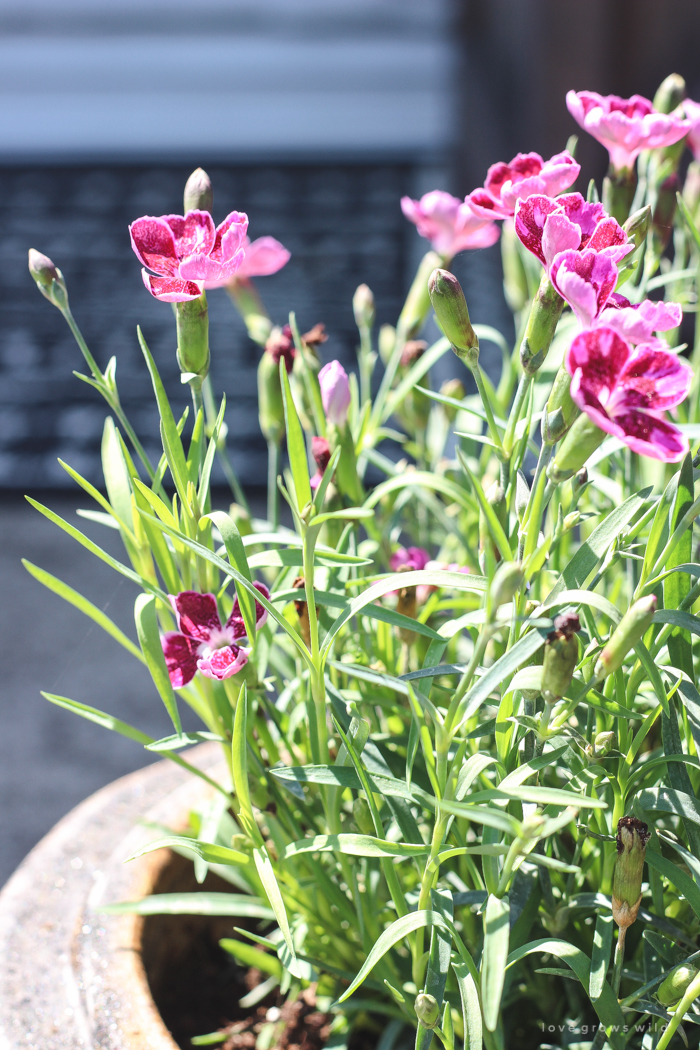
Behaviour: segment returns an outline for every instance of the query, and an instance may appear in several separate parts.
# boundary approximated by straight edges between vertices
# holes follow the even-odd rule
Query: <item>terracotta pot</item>
[[[157,1008],[149,984],[156,988],[164,962],[170,963],[180,947],[170,919],[99,915],[99,904],[110,901],[139,899],[149,893],[195,888],[191,865],[164,849],[125,865],[123,860],[155,835],[142,821],[183,829],[190,809],[211,795],[212,788],[167,760],[115,781],[75,808],[30,853],[0,894],[0,1050],[178,1050]],[[188,759],[200,768],[223,775],[221,752],[216,744],[205,744],[189,753]],[[179,929],[187,934],[204,923],[225,924],[219,935],[231,929],[232,921],[178,916]]]

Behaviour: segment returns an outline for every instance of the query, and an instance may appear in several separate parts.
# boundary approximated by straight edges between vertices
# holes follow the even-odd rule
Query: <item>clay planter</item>
[[[149,893],[196,890],[191,863],[163,849],[126,865],[122,861],[155,835],[142,821],[150,821],[178,829],[186,827],[188,811],[208,797],[213,789],[169,761],[163,761],[114,782],[75,808],[34,848],[0,894],[0,1050],[178,1050],[153,998],[168,1007],[163,968],[168,965],[168,984],[182,955],[198,943],[216,946],[217,938],[231,934],[233,920],[198,917],[148,917],[99,915],[102,902],[139,899]],[[187,755],[199,768],[223,773],[219,746],[206,744]],[[213,875],[211,889],[231,889]],[[196,1029],[198,1017],[189,1019]]]

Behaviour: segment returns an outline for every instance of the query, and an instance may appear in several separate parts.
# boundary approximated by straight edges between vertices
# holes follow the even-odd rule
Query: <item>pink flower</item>
[[[345,425],[349,405],[351,399],[348,376],[340,362],[335,360],[325,365],[318,374],[324,411],[329,422],[341,427]]]
[[[687,143],[696,161],[700,159],[700,103],[694,101],[686,98],[683,103],[684,113],[690,124],[690,128],[687,138]]]
[[[683,360],[668,351],[644,345],[634,350],[611,328],[601,327],[578,334],[566,354],[566,367],[572,377],[571,397],[598,427],[621,440],[637,453],[666,462],[677,462],[688,452],[688,439],[663,417],[664,411],[681,403],[687,395],[692,381],[692,370]]]
[[[652,149],[669,146],[681,140],[690,130],[690,122],[672,114],[667,115],[656,112],[651,102],[639,95],[624,99],[614,95],[604,96],[588,91],[579,92],[569,91],[566,97],[567,107],[577,123],[608,149],[612,167],[616,170],[631,169],[638,154],[644,149]]]
[[[418,202],[405,195],[401,200],[401,206],[404,216],[416,225],[419,234],[430,241],[434,249],[447,260],[464,249],[488,247],[496,242],[500,233],[491,216],[476,215],[468,200],[463,202],[444,191],[435,190],[425,194]]]
[[[545,161],[538,153],[519,154],[508,163],[500,162],[491,166],[488,170],[484,188],[473,191],[466,199],[476,214],[486,218],[505,218],[513,215],[517,202],[536,194],[554,197],[575,183],[581,167],[567,150]]]
[[[216,228],[209,212],[194,210],[184,216],[172,215],[139,218],[129,227],[132,246],[142,265],[155,272],[155,277],[144,269],[142,274],[145,285],[152,295],[161,301],[179,302],[199,298],[206,284],[213,286],[227,282],[237,271],[243,260],[243,244],[249,220],[245,214],[234,211]]]
[[[569,250],[558,253],[555,257],[551,267],[550,278],[554,287],[572,308],[584,329],[590,327],[605,306],[616,285],[618,273],[617,267],[612,259],[607,255],[587,248],[582,251]]]
[[[233,279],[244,279],[271,275],[282,269],[287,263],[291,257],[291,253],[278,241],[274,237],[266,236],[257,239],[253,242],[246,236],[242,245],[245,254],[233,277]],[[232,279],[225,278],[206,282],[204,288],[209,289],[223,286]]]
[[[430,556],[426,550],[418,547],[401,548],[400,546],[392,555],[390,559],[390,568],[394,573],[401,569],[420,570],[424,569],[427,564],[430,560]]]
[[[236,674],[247,662],[250,649],[235,644],[247,635],[237,596],[234,601],[231,614],[222,628],[215,595],[186,591],[169,598],[177,617],[178,631],[165,633],[162,638],[163,651],[171,682],[176,689],[188,684],[198,670],[207,677],[222,680]],[[257,600],[255,604],[256,628],[261,628],[267,620],[267,612]],[[265,598],[269,598],[269,590],[264,584],[256,582],[255,586]]]
[[[682,307],[678,303],[646,300],[635,305],[617,292],[613,291],[597,321],[597,325],[610,327],[629,343],[635,345],[641,343],[657,345],[663,347],[662,341],[653,337],[655,332],[669,330],[679,326],[682,320]]]
[[[331,454],[329,442],[324,437],[312,436],[312,454],[317,466],[317,471],[310,479],[311,488],[315,491],[318,487],[322,479],[329,462]]]
[[[615,263],[635,248],[633,242],[629,241],[626,233],[616,220],[606,214],[601,203],[587,203],[580,193],[570,193],[555,200],[547,196],[533,195],[526,200],[518,202],[515,213],[515,232],[526,248],[538,257],[549,273],[555,256],[563,251],[588,249],[608,255]]]

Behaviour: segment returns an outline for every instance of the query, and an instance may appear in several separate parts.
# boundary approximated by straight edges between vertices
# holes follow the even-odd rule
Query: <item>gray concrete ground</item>
[[[19,561],[23,557],[64,580],[105,611],[130,637],[135,638],[132,607],[138,588],[105,565],[20,498],[5,497],[0,503],[0,883],[4,883],[29,850],[71,807],[108,782],[157,759],[138,744],[50,704],[39,693],[43,689],[107,711],[156,738],[171,732],[171,724],[144,667],[83,614],[33,580]],[[118,533],[75,516],[76,507],[89,505],[90,500],[64,494],[42,496],[42,501],[123,561]],[[197,729],[197,719],[184,707],[184,726]]]

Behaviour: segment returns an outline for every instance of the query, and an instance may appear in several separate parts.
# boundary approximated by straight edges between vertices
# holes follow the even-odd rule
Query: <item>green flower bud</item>
[[[651,623],[657,607],[657,599],[655,595],[649,595],[636,601],[624,615],[600,654],[594,669],[594,677],[600,681],[621,667],[625,657],[635,644],[642,639]]]
[[[530,375],[534,375],[542,365],[550,348],[558,322],[564,307],[564,301],[550,282],[546,274],[543,273],[536,296],[532,304],[524,337],[520,350],[520,360],[524,371]]]
[[[544,649],[542,680],[542,695],[546,702],[551,703],[562,698],[570,685],[578,659],[578,645],[576,634],[580,629],[580,622],[576,613],[563,613],[554,619],[554,629],[547,637]]]
[[[612,906],[613,918],[619,927],[625,928],[633,924],[636,919],[641,900],[641,887],[646,848],[650,835],[647,824],[630,815],[619,819],[617,831],[617,852],[613,873],[612,896]]]
[[[623,225],[623,229],[633,241],[636,250],[645,240],[648,232],[651,216],[651,206],[647,205],[630,215]]]
[[[681,964],[672,971],[659,987],[657,993],[657,999],[664,1006],[670,1007],[675,1004],[682,998],[691,982],[698,973],[698,969],[691,964]]]
[[[273,330],[272,322],[268,316],[258,293],[252,281],[246,277],[234,276],[226,286],[226,290],[237,310],[245,323],[249,338],[260,345],[265,346]]]
[[[605,432],[598,428],[586,414],[582,414],[576,419],[566,435],[547,471],[547,476],[554,484],[558,484],[570,478],[579,471],[606,436]]]
[[[433,1029],[437,1026],[440,1015],[440,1008],[436,999],[433,995],[422,992],[416,996],[414,1007],[418,1020],[421,1026],[428,1029]]]
[[[356,290],[353,297],[353,308],[355,320],[358,328],[361,329],[365,328],[370,329],[373,327],[375,319],[375,303],[373,294],[369,287],[365,284],[360,284]]]
[[[485,493],[486,499],[494,511],[503,528],[507,533],[507,525],[508,511],[505,490],[498,482],[494,482]],[[485,514],[480,509],[479,520],[480,544],[480,559],[482,563],[482,570],[486,573],[487,552],[490,550],[496,562],[501,560],[500,552],[491,538],[487,520]]]
[[[211,213],[213,205],[213,193],[211,181],[208,174],[199,166],[189,177],[185,186],[183,204],[185,213],[194,210],[201,210]]]
[[[524,474],[522,470],[518,470],[516,477],[515,508],[516,516],[521,524],[530,498],[530,489]]]
[[[502,227],[501,246],[504,294],[509,307],[513,313],[517,313],[524,308],[528,300],[528,286],[526,270],[520,252],[519,243],[513,223],[505,222]]]
[[[570,531],[576,527],[581,521],[581,515],[579,511],[572,511],[563,518],[563,531],[566,532]]]
[[[499,607],[511,601],[522,584],[524,577],[523,569],[519,562],[510,561],[501,563],[493,576],[488,595],[487,606],[491,617]]]
[[[573,401],[570,394],[571,377],[562,363],[557,373],[542,418],[542,439],[547,444],[552,445],[562,439],[580,413],[580,409]]]
[[[257,377],[258,385],[258,405],[260,428],[267,441],[279,444],[285,432],[284,406],[279,375],[279,365],[272,353],[266,350],[263,354],[258,367]]]
[[[670,114],[686,98],[686,84],[684,78],[680,75],[676,73],[672,73],[663,80],[656,92],[653,101],[653,105],[657,112],[665,114]]]
[[[68,297],[65,282],[61,272],[54,264],[51,259],[34,249],[30,249],[28,255],[28,265],[30,273],[35,281],[40,292],[54,305],[61,310],[68,307]]]
[[[453,350],[468,366],[478,363],[479,351],[479,342],[471,324],[468,309],[462,288],[455,276],[444,269],[437,268],[431,274],[428,284],[430,298],[440,327],[450,342]]]
[[[634,199],[637,183],[637,177],[634,169],[623,168],[616,170],[611,166],[603,182],[603,193],[602,200],[605,210],[616,219],[621,225],[628,219],[631,205]]]
[[[573,476],[571,483],[573,499],[577,502],[583,490],[588,483],[588,473],[585,467]]]
[[[352,809],[354,821],[361,834],[370,835],[375,835],[375,828],[370,809],[367,800],[363,797],[359,797],[354,800]]]
[[[385,365],[388,363],[396,343],[396,330],[391,324],[385,324],[380,327],[378,339],[378,347],[380,358]]]
[[[617,746],[617,738],[615,732],[610,731],[597,734],[593,743],[588,745],[585,750],[588,758],[595,761],[605,757]]]
[[[412,339],[417,335],[424,323],[430,308],[430,298],[428,290],[428,279],[433,270],[440,264],[441,258],[435,251],[429,251],[422,259],[400,315],[398,325],[403,340]]]
[[[463,383],[459,379],[455,379],[446,380],[442,385],[439,392],[444,396],[450,397],[455,400],[462,401],[466,395]],[[458,410],[454,406],[446,405],[442,405],[443,409],[449,421],[453,423],[456,418]]]
[[[204,379],[209,369],[209,327],[206,294],[202,293],[200,297],[194,300],[176,303],[176,320],[178,347],[177,352],[178,363],[182,373]]]

